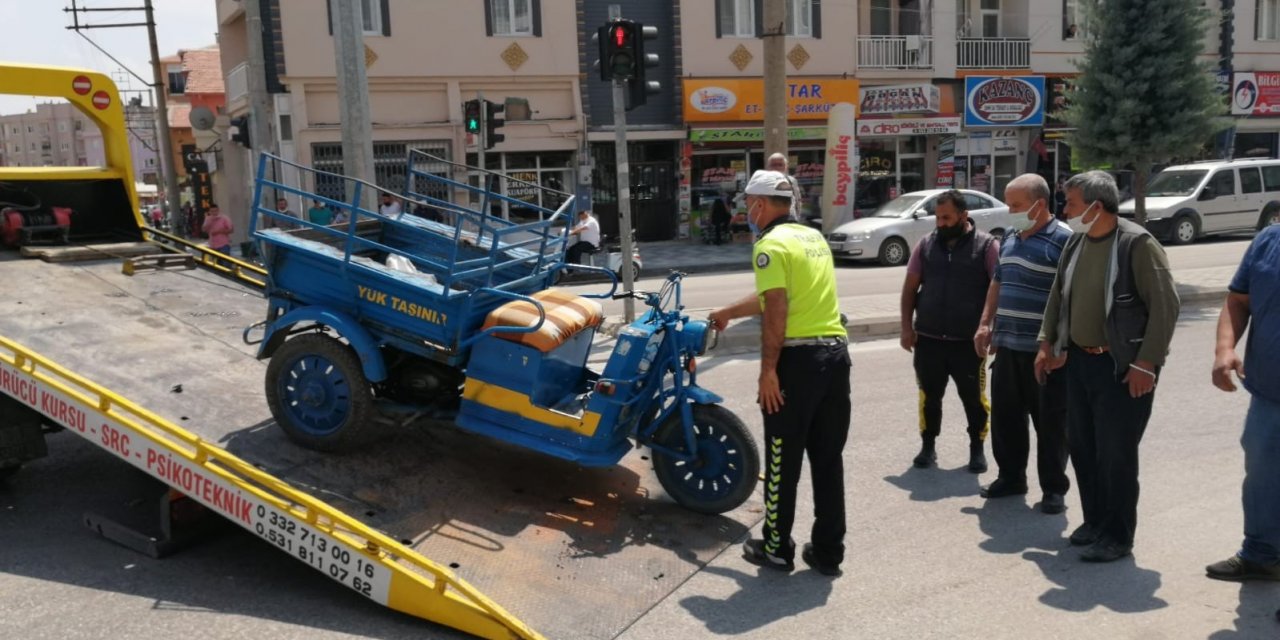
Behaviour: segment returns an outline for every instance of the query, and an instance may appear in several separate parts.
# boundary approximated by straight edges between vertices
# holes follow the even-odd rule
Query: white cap
[[[745,189],[745,194],[759,196],[777,196],[790,198],[794,196],[791,184],[787,176],[778,171],[760,170],[753,174]]]

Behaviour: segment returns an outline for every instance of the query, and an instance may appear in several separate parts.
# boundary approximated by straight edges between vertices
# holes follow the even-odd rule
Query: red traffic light
[[[628,28],[622,25],[618,25],[613,28],[613,38],[615,47],[620,48],[626,47],[630,36]]]

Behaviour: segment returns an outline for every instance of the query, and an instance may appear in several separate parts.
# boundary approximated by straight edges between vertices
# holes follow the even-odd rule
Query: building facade
[[[35,110],[25,113],[0,116],[0,164],[7,166],[88,166],[101,163],[102,149],[100,134],[95,150],[93,136],[96,132],[96,126],[74,106],[65,102],[48,102],[38,104]]]

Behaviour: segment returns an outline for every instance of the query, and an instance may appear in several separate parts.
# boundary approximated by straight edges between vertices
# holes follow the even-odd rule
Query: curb
[[[850,341],[855,342],[887,337],[898,334],[900,330],[899,316],[873,317],[851,319],[846,326]],[[727,352],[759,347],[760,342],[760,320],[753,318],[735,324],[722,334],[712,351]],[[1220,302],[1227,294],[1226,287],[1210,287],[1190,285],[1180,285],[1177,290],[1183,307],[1211,302]],[[602,321],[600,333],[614,339],[620,330],[627,325],[621,316],[611,316]]]

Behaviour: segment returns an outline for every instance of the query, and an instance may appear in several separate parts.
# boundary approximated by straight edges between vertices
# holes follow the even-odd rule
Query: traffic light
[[[658,28],[651,26],[645,26],[635,23],[635,29],[640,37],[634,37],[632,47],[636,61],[634,74],[628,79],[629,104],[627,108],[632,109],[646,104],[648,96],[657,94],[661,92],[661,83],[655,80],[647,80],[647,69],[659,67],[660,63],[658,53],[645,53],[645,41],[658,39]]]
[[[636,37],[639,25],[629,20],[615,20],[599,28],[597,34],[599,45],[601,80],[629,80],[635,75],[637,58],[635,49]]]
[[[464,117],[465,131],[469,134],[477,134],[481,133],[481,101],[477,99],[464,102]]]
[[[241,144],[246,148],[252,148],[249,129],[249,115],[243,115],[238,117],[231,119],[230,140]]]
[[[485,111],[485,124],[484,147],[487,151],[505,140],[505,135],[498,132],[505,124],[505,119],[501,119],[497,116],[505,111],[505,105],[486,100],[484,101]]]

